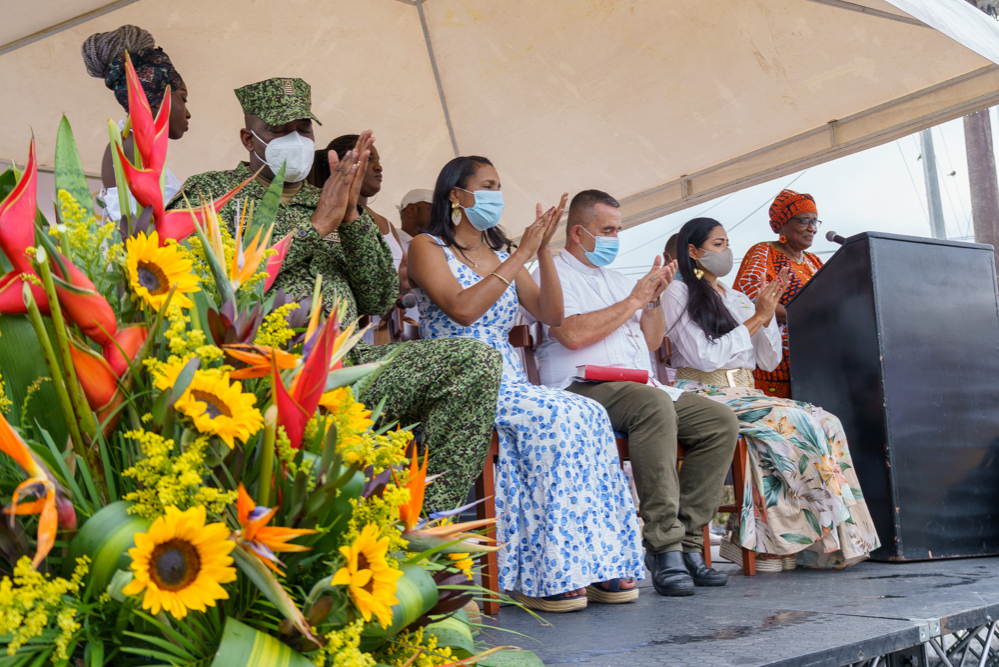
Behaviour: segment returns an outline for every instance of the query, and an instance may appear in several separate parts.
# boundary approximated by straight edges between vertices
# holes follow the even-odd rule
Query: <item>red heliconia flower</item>
[[[161,178],[165,163],[169,133],[169,122],[171,99],[169,85],[164,96],[157,117],[153,118],[151,109],[128,53],[126,53],[126,72],[130,118],[135,144],[142,160],[142,169],[135,167],[125,156],[120,144],[115,145],[130,189],[137,201],[145,207],[152,207],[155,222],[160,223],[165,217],[165,205],[161,183]]]
[[[111,342],[104,346],[103,355],[116,376],[120,378],[129,370],[129,362],[133,361],[149,335],[146,326],[140,324],[118,330]]]
[[[0,249],[13,265],[13,270],[0,278],[0,314],[22,314],[26,311],[21,294],[21,278],[25,275],[37,276],[26,254],[27,247],[34,246],[37,187],[37,164],[34,138],[29,147],[29,158],[24,173],[14,189],[0,205]],[[103,346],[116,331],[117,327],[114,311],[85,274],[57,251],[51,259],[52,272],[56,280],[56,292],[64,314],[90,338]],[[43,289],[32,282],[31,290],[40,310],[47,315],[49,306]]]
[[[272,372],[275,400],[278,410],[278,426],[283,426],[292,446],[297,449],[301,447],[306,425],[316,411],[325,388],[338,328],[335,316],[331,316],[319,334],[303,365],[302,369],[294,381],[291,394],[284,386],[278,373],[276,363],[272,362]]]
[[[106,359],[88,347],[71,338],[70,353],[74,368],[90,408],[103,420],[104,414],[114,407],[114,402],[118,393],[118,377]]]
[[[280,241],[272,246],[271,249],[276,250],[277,254],[273,255],[267,259],[266,264],[267,277],[265,283],[265,292],[270,290],[279,273],[290,248],[293,238],[292,234],[290,233]]]
[[[195,217],[202,222],[204,213],[200,208],[165,210],[166,204],[161,186],[161,177],[164,169],[169,137],[170,92],[168,87],[157,116],[153,118],[151,108],[130,59],[126,53],[126,71],[131,125],[135,144],[142,159],[142,168],[137,168],[125,156],[120,145],[116,146],[128,186],[137,201],[144,207],[151,207],[153,211],[153,221],[162,246],[169,239],[181,241],[195,232]],[[230,192],[210,204],[217,213],[237,192],[253,180],[252,176]]]

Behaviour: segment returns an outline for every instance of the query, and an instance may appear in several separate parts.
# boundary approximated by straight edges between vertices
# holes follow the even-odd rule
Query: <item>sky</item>
[[[703,216],[715,218],[725,226],[738,267],[745,252],[755,243],[777,239],[769,227],[768,208],[783,187],[810,194],[815,198],[822,225],[811,250],[826,260],[838,246],[824,239],[829,230],[846,237],[865,231],[876,231],[923,237],[931,236],[926,200],[920,141],[917,133],[885,145],[870,149],[702,203],[624,231],[618,258],[609,266],[637,279],[648,271],[656,255],[662,252],[666,240],[688,220]],[[974,242],[968,174],[962,118],[932,128],[947,236],[953,240]],[[995,142],[999,142],[998,107],[990,110]]]

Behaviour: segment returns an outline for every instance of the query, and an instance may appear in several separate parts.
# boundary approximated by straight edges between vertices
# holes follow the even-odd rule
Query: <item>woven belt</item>
[[[755,388],[754,376],[749,370],[741,368],[737,369],[722,369],[710,372],[705,372],[689,367],[681,367],[676,370],[676,380],[689,380],[699,382],[703,385],[709,385],[723,387],[736,387]]]

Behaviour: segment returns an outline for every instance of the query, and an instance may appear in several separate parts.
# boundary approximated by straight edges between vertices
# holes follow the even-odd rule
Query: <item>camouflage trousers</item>
[[[382,421],[398,421],[401,425],[422,424],[423,440],[429,453],[428,475],[443,474],[427,487],[425,505],[427,512],[452,509],[464,503],[470,488],[484,467],[493,426],[502,374],[502,357],[498,351],[477,341],[459,338],[414,341],[409,343],[374,347],[362,342],[351,354],[353,364],[378,361],[400,345],[407,345],[364,394],[363,401],[372,408],[385,398]]]

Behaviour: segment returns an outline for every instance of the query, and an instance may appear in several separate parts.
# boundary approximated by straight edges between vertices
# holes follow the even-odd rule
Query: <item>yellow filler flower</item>
[[[198,291],[198,277],[192,271],[192,262],[185,254],[182,248],[173,245],[160,247],[158,234],[154,231],[148,237],[142,232],[127,240],[127,254],[126,263],[130,286],[133,292],[147,305],[154,310],[159,310],[166,298],[172,286],[176,284],[176,288],[172,302],[184,308],[191,308],[193,304],[184,294]]]
[[[367,524],[351,546],[340,547],[340,551],[347,558],[347,564],[334,575],[332,585],[346,585],[358,610],[366,621],[370,621],[373,614],[384,629],[392,623],[392,613],[391,606],[399,602],[395,596],[398,578],[403,574],[400,570],[390,567],[386,560],[386,554],[389,542],[389,537],[379,538],[380,530],[376,524]]]
[[[178,619],[184,618],[191,609],[206,611],[206,606],[215,606],[215,600],[229,598],[222,585],[236,580],[236,570],[232,567],[233,559],[228,555],[236,544],[229,539],[229,530],[223,522],[205,525],[206,513],[204,506],[198,506],[182,512],[175,507],[167,507],[165,515],[155,520],[146,533],[135,533],[136,547],[129,550],[135,579],[122,590],[125,595],[137,595],[145,590],[142,607],[155,615],[164,609]]]
[[[259,410],[254,407],[257,398],[251,393],[244,393],[239,382],[229,383],[229,373],[209,374],[199,370],[195,374],[187,390],[174,404],[175,409],[191,419],[194,426],[200,433],[217,436],[231,448],[235,446],[235,438],[245,442],[263,427],[263,419]],[[156,385],[161,391],[174,385],[184,364],[176,363],[163,366],[157,374]]]

